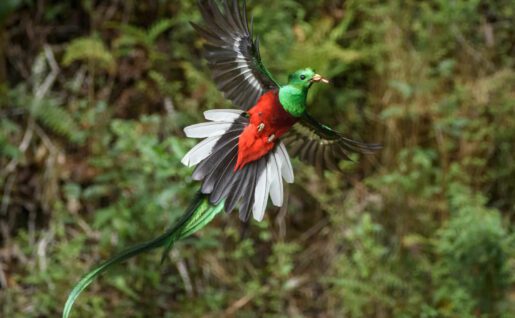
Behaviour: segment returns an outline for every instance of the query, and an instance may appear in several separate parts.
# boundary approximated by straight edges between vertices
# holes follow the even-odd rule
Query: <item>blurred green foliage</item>
[[[164,267],[159,265],[159,252],[138,257],[101,278],[79,298],[75,317],[511,317],[515,316],[515,78],[515,6],[512,0],[490,1],[339,0],[263,1],[249,1],[265,62],[281,82],[296,68],[310,66],[333,80],[331,86],[315,86],[310,96],[311,111],[323,122],[332,125],[353,138],[383,143],[384,150],[376,156],[359,158],[359,163],[341,163],[345,173],[317,176],[312,168],[295,161],[296,185],[290,186],[287,210],[269,209],[264,222],[242,225],[234,214],[220,217],[194,237],[177,244]],[[210,79],[199,40],[188,22],[201,20],[194,1],[102,1],[85,0],[73,2],[1,1],[0,11],[0,91],[0,317],[53,317],[59,314],[69,289],[89,268],[131,244],[158,236],[181,214],[198,186],[179,160],[196,141],[185,139],[180,129],[201,119],[204,109],[229,107]]]

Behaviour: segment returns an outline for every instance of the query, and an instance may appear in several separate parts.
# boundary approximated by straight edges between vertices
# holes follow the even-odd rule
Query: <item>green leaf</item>
[[[64,66],[68,66],[75,62],[94,62],[96,65],[110,73],[114,73],[116,68],[116,64],[113,56],[101,40],[95,37],[85,37],[83,38],[79,38],[74,40],[68,45],[62,62]]]

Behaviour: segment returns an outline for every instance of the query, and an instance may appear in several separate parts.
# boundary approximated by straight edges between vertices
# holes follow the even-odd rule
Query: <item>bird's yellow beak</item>
[[[326,84],[330,83],[329,82],[329,80],[325,78],[318,74],[315,74],[312,79],[312,82],[322,82]]]

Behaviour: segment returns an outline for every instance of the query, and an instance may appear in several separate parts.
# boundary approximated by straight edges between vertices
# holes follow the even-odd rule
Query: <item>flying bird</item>
[[[320,123],[310,115],[307,109],[307,96],[310,89],[316,83],[330,83],[327,79],[308,68],[297,70],[290,75],[285,86],[278,83],[263,64],[260,54],[259,42],[253,33],[252,23],[248,23],[245,1],[241,7],[237,1],[222,1],[221,7],[211,0],[199,1],[199,8],[204,21],[202,25],[192,24],[196,31],[205,41],[205,56],[217,87],[238,109],[217,109],[204,112],[205,122],[186,127],[184,131],[187,137],[203,139],[184,156],[182,163],[189,167],[194,167],[193,179],[201,182],[200,189],[187,211],[172,228],[157,238],[129,249],[113,257],[91,271],[78,282],[70,294],[63,310],[63,317],[67,318],[78,295],[100,274],[114,265],[143,252],[164,246],[163,260],[176,241],[185,238],[203,227],[222,211],[229,213],[237,208],[241,220],[246,222],[252,217],[259,222],[263,219],[269,198],[274,206],[281,207],[284,202],[283,180],[291,184],[295,179],[289,156],[296,156],[315,167],[317,171],[338,170],[339,161],[348,160],[351,153],[371,154],[382,147],[377,144],[366,144],[346,138],[340,133]]]

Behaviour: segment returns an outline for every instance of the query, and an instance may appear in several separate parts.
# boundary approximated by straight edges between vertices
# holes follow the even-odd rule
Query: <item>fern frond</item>
[[[147,30],[147,37],[146,37],[149,42],[150,43],[154,43],[161,34],[166,31],[171,27],[173,26],[174,22],[172,19],[164,19],[156,22]]]
[[[82,143],[83,137],[78,125],[69,112],[62,107],[53,99],[46,99],[37,103],[32,109],[32,114],[41,125],[55,133],[66,138],[71,142],[76,143]]]
[[[121,35],[115,42],[115,47],[119,48],[125,46],[129,46],[142,45],[148,50],[152,49],[152,47],[157,39],[160,35],[171,27],[174,23],[172,19],[163,19],[156,22],[146,30],[142,28],[135,26],[127,24],[123,24],[111,23],[108,25],[120,31]]]
[[[115,72],[116,66],[115,59],[111,53],[100,39],[93,37],[86,37],[73,40],[67,47],[63,60],[63,65],[68,66],[77,61],[93,61],[101,68],[111,73]]]

